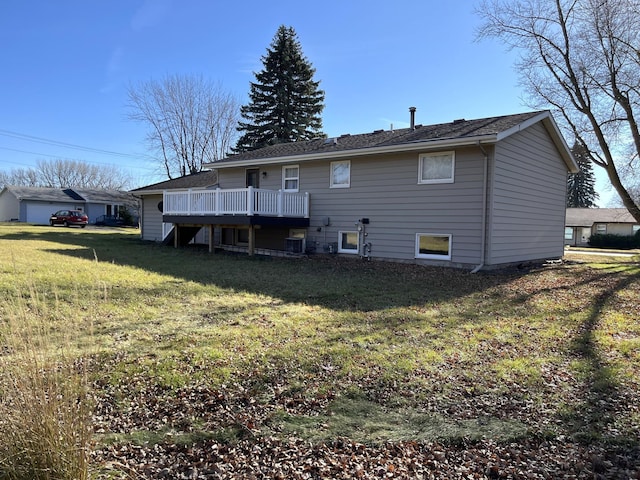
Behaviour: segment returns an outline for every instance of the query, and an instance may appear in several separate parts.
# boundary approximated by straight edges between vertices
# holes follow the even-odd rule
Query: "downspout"
[[[482,219],[481,252],[480,263],[470,272],[474,274],[480,271],[485,266],[486,254],[487,217],[488,185],[488,155],[487,151],[483,147],[479,140],[477,144],[484,156],[483,188],[482,209]]]

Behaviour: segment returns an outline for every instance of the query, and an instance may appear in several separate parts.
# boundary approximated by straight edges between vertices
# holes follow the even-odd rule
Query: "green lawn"
[[[374,446],[390,442],[438,442],[449,444],[487,440],[506,445],[526,439],[566,439],[579,445],[601,445],[605,448],[637,448],[640,435],[640,270],[638,258],[581,257],[579,262],[475,274],[464,271],[321,256],[299,259],[249,257],[229,254],[210,254],[196,247],[178,250],[140,241],[138,231],[131,229],[82,229],[0,224],[0,361],[10,364],[19,360],[10,343],[23,331],[31,338],[34,326],[45,331],[45,340],[32,344],[49,358],[64,353],[87,367],[92,396],[94,462],[115,471],[112,453],[123,446],[184,445],[297,438],[316,444],[343,439]]]

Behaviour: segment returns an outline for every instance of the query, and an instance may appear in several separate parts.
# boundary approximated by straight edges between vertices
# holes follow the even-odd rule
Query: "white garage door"
[[[26,211],[26,219],[27,223],[40,224],[49,224],[49,219],[52,213],[64,209],[73,209],[75,205],[65,204],[27,204]]]

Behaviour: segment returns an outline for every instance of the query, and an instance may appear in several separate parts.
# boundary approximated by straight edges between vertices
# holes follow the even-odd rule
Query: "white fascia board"
[[[425,151],[437,149],[449,148],[478,145],[478,143],[485,144],[491,144],[496,142],[496,135],[479,135],[481,136],[468,137],[457,139],[440,139],[432,141],[422,141],[391,146],[346,150],[334,152],[328,152],[252,159],[233,161],[234,160],[204,164],[203,167],[216,170],[228,168],[302,162],[316,160],[331,160],[343,158],[348,158],[389,153],[402,152]]]
[[[544,111],[533,117],[527,120],[508,129],[501,132],[497,135],[497,140],[500,141],[514,134],[524,130],[541,121],[552,116],[550,114],[548,111]]]
[[[137,197],[139,196],[163,194],[163,192],[167,189],[159,189],[155,190],[148,190],[141,192],[130,192],[133,196]]]

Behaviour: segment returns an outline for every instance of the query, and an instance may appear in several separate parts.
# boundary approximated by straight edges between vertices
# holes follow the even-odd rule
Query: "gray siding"
[[[327,251],[328,245],[338,241],[339,231],[355,231],[358,218],[369,218],[366,241],[372,244],[371,257],[415,262],[416,233],[452,234],[452,259],[447,264],[473,265],[479,263],[481,239],[483,156],[478,148],[456,150],[455,167],[455,182],[447,184],[418,184],[418,153],[408,153],[351,159],[351,177],[350,188],[330,189],[330,161],[300,162],[300,192],[310,192],[310,225],[307,236],[307,246],[315,246],[317,253]],[[245,186],[245,168],[219,170],[220,188],[237,188]],[[281,189],[282,169],[279,165],[264,167],[268,175],[260,178],[260,188]],[[331,222],[327,227],[323,221],[327,216]]]
[[[5,190],[0,196],[0,222],[7,222],[13,219],[19,219],[23,221],[20,217],[20,204],[18,200],[12,192]]]
[[[158,203],[162,201],[162,194],[157,195],[146,195],[142,198],[141,205],[142,217],[141,226],[141,236],[143,240],[154,241],[158,242],[162,240],[162,214],[158,208]]]
[[[551,258],[558,258],[563,255],[567,168],[564,163],[542,124],[538,124],[509,137],[498,144],[496,148],[492,174],[488,257],[486,263],[490,265]]]

